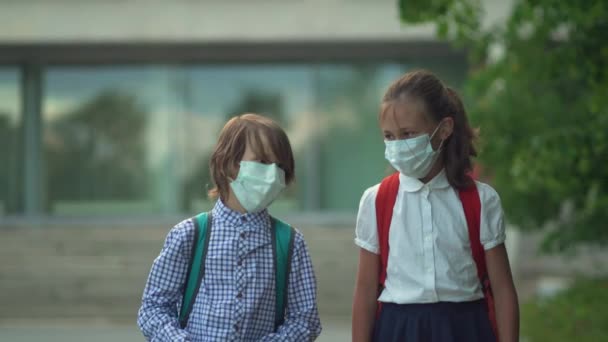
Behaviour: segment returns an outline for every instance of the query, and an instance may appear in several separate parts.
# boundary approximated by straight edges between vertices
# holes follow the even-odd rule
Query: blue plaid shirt
[[[270,216],[266,210],[258,213],[241,214],[230,209],[218,200],[212,211],[213,216],[212,229],[205,264],[205,273],[186,328],[181,330],[178,321],[178,311],[181,304],[193,242],[195,226],[191,218],[178,224],[170,231],[160,254],[154,261],[144,292],[137,322],[147,340],[171,342],[180,341],[312,341],[320,334],[321,328],[316,302],[316,281],[312,264],[301,232],[296,233],[289,280],[287,310],[284,324],[274,331],[275,296],[275,275],[273,263]]]

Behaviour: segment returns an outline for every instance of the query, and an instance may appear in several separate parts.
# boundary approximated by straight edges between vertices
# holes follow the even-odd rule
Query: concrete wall
[[[192,41],[196,42],[219,41],[246,41],[349,40],[391,39],[404,40],[432,40],[434,32],[433,25],[404,26],[400,23],[396,0],[170,0],[89,0],[85,1],[67,0],[0,0],[0,43],[105,42],[127,42]],[[511,8],[513,0],[484,0],[487,11],[484,23],[489,24],[502,20]]]

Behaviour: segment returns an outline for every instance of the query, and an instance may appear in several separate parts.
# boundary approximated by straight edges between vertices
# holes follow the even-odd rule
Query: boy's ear
[[[235,162],[229,165],[226,171],[227,171],[226,174],[228,180],[231,181],[236,179],[238,175],[239,171],[240,168],[239,163]]]

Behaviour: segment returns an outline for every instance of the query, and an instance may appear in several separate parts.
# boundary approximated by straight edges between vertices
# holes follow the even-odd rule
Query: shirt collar
[[[442,169],[439,174],[438,174],[426,184],[416,178],[410,177],[400,173],[399,177],[400,183],[401,188],[408,192],[416,192],[420,190],[425,186],[429,187],[431,189],[441,189],[446,188],[450,186],[445,173],[445,169]]]
[[[251,213],[241,213],[232,209],[225,205],[221,199],[218,199],[212,211],[212,215],[222,221],[225,221],[234,224],[246,222],[252,222],[262,224],[269,221],[269,215],[267,209],[265,209],[259,212]]]

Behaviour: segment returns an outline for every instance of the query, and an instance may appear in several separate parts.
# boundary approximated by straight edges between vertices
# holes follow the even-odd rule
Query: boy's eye
[[[384,139],[387,140],[394,140],[393,135],[391,134],[384,134]]]

